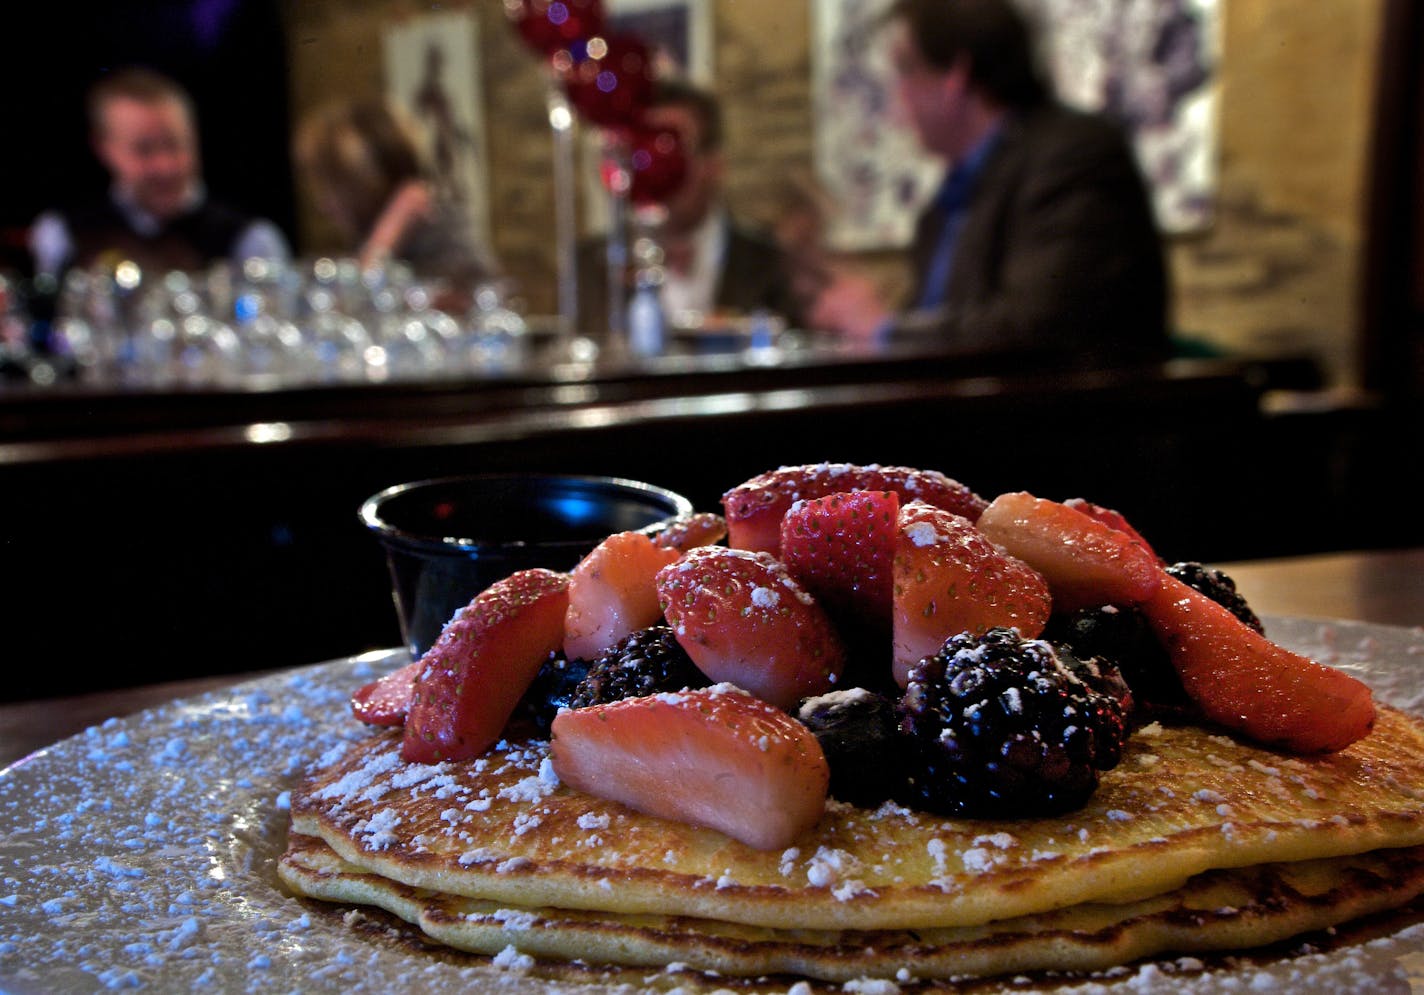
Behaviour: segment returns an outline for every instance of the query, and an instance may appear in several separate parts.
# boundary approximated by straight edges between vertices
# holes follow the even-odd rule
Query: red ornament
[[[670,127],[635,127],[628,139],[628,160],[631,170],[630,200],[636,205],[663,202],[680,188],[687,175],[687,157],[679,134]]]
[[[527,45],[546,57],[552,57],[560,50],[603,32],[605,20],[602,0],[505,0],[506,13]]]
[[[573,63],[564,74],[565,88],[570,102],[588,121],[603,127],[627,127],[637,122],[650,100],[654,79],[654,68],[650,52],[643,42],[631,36],[614,36],[589,38],[586,45],[587,57]]]

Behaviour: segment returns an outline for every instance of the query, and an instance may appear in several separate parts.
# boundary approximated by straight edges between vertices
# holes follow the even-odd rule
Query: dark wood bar
[[[1401,468],[1381,462],[1387,412],[1363,406],[1272,413],[1264,399],[1310,383],[1308,363],[1181,359],[1149,367],[1058,371],[907,347],[865,356],[809,346],[751,360],[740,354],[672,355],[649,362],[537,367],[513,377],[275,390],[162,392],[101,390],[75,385],[0,393],[0,502],[9,593],[9,699],[288,666],[398,643],[384,561],[355,515],[361,500],[390,484],[442,475],[501,470],[576,472],[638,478],[685,493],[699,509],[717,510],[723,490],[776,465],[827,460],[908,464],[939,469],[987,495],[1020,488],[1053,497],[1085,496],[1124,511],[1172,559],[1223,560],[1414,544],[1419,526],[1356,513],[1375,490],[1376,469],[1397,478]]]

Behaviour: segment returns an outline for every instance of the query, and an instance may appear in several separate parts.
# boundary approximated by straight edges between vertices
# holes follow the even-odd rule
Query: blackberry
[[[515,715],[532,723],[540,734],[547,737],[554,717],[562,707],[570,707],[574,693],[588,672],[592,662],[581,660],[569,660],[560,654],[553,654],[544,662],[530,686],[521,699]]]
[[[806,699],[798,707],[797,718],[815,734],[827,759],[830,771],[829,793],[834,798],[857,806],[873,808],[885,801],[904,796],[904,742],[898,731],[894,699],[862,688],[849,688]]]
[[[570,700],[569,707],[578,708],[664,692],[706,686],[709,682],[677,642],[673,630],[665,625],[657,625],[633,633],[595,659]]]
[[[1193,714],[1194,706],[1186,693],[1166,651],[1151,629],[1144,615],[1135,609],[1101,606],[1051,616],[1042,637],[1079,659],[1092,658],[1114,664],[1131,690],[1134,712],[1139,719],[1168,718]]]
[[[1264,628],[1259,618],[1236,588],[1235,582],[1225,573],[1197,562],[1188,561],[1176,563],[1166,568],[1166,572],[1227,609],[1236,617],[1259,634],[1264,634]]]
[[[1055,647],[1059,659],[1093,694],[1091,708],[1097,753],[1097,766],[1099,770],[1109,770],[1117,766],[1131,730],[1131,722],[1134,712],[1134,699],[1129,685],[1116,665],[1102,656],[1081,658],[1061,647]]]
[[[1015,629],[993,628],[980,637],[965,632],[950,638],[940,652],[916,664],[897,709],[902,733],[909,738],[910,804],[935,812],[975,818],[1020,817],[1060,813],[1081,806],[1097,788],[1099,769],[1117,756],[1121,744],[1104,748],[1098,743],[1097,716],[1102,699],[1065,666],[1047,641],[1022,639]]]

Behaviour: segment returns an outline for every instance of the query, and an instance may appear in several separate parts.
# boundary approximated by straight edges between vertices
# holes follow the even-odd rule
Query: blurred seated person
[[[900,310],[881,299],[872,282],[850,271],[834,271],[809,308],[810,324],[865,343],[926,335],[947,348],[968,353],[1008,353],[1094,363],[1159,358],[1167,353],[1167,286],[1163,249],[1145,184],[1124,133],[1106,119],[1060,106],[1035,67],[1030,29],[1011,0],[893,0],[885,20],[900,101],[924,147],[949,163],[943,183],[919,218],[913,244],[914,290]]]
[[[301,121],[294,138],[294,158],[316,206],[347,241],[346,249],[365,269],[378,268],[391,259],[406,263],[419,279],[441,281],[445,286],[444,307],[458,306],[451,298],[469,300],[476,285],[496,275],[494,262],[479,244],[469,213],[438,189],[422,156],[414,127],[383,100],[338,101],[320,108]]]
[[[108,195],[40,215],[30,230],[30,246],[37,274],[57,275],[69,266],[89,267],[107,260],[129,259],[145,270],[197,270],[224,259],[240,262],[252,256],[285,261],[290,251],[281,231],[272,222],[248,216],[209,198],[202,182],[194,112],[189,96],[175,81],[149,70],[137,67],[117,70],[98,80],[88,95],[89,126],[94,153],[112,177]]]
[[[675,326],[683,315],[745,314],[761,309],[783,317],[792,326],[801,319],[792,294],[786,256],[769,235],[735,221],[722,198],[725,172],[722,114],[718,100],[710,93],[678,78],[658,80],[644,119],[649,126],[672,129],[681,141],[687,169],[682,183],[660,203],[667,213],[657,233],[664,257],[663,311]],[[580,246],[578,263],[580,326],[586,331],[602,331],[608,328],[608,294],[607,237],[589,240]]]

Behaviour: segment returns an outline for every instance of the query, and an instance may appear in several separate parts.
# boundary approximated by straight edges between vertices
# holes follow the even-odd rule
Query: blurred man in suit
[[[721,107],[715,97],[706,91],[678,79],[659,80],[644,120],[651,127],[672,129],[681,141],[687,172],[678,187],[660,202],[667,215],[658,232],[664,258],[663,311],[675,324],[685,315],[766,310],[795,323],[799,317],[791,294],[786,256],[769,235],[735,221],[723,200],[725,169]],[[581,247],[579,257],[579,308],[583,329],[602,330],[608,325],[606,240],[592,240]]]
[[[88,266],[107,259],[129,259],[145,270],[197,270],[219,259],[243,260],[249,257],[284,259],[290,254],[284,237],[272,222],[251,218],[209,199],[202,183],[194,113],[188,95],[175,81],[144,68],[124,68],[104,76],[91,89],[88,106],[91,140],[96,156],[112,176],[108,194],[42,214],[31,228],[30,242],[36,273],[56,274],[71,265]]]
[[[832,273],[809,309],[809,325],[865,342],[928,334],[947,348],[972,353],[1009,353],[1097,363],[1161,357],[1167,350],[1167,281],[1163,251],[1145,184],[1124,134],[1105,118],[1069,110],[1057,103],[1035,65],[1029,28],[1010,0],[894,0],[886,25],[901,105],[924,147],[949,163],[942,185],[919,219],[912,249],[915,279],[911,297],[897,310],[881,298],[872,282],[848,270]]]

